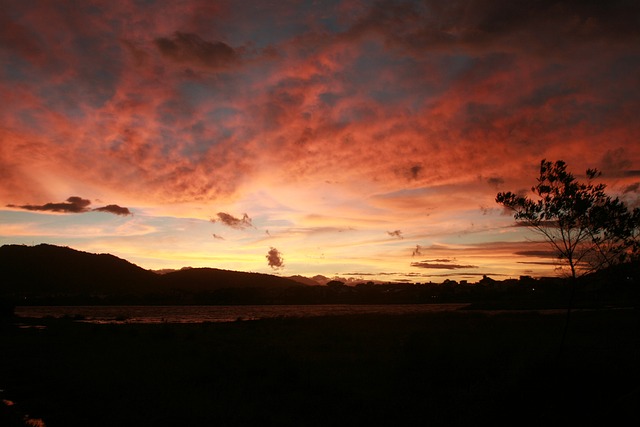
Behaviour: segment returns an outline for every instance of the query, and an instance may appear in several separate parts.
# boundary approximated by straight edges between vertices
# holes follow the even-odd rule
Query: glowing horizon
[[[442,2],[337,0],[321,2],[208,1],[166,0],[38,4],[9,0],[0,21],[0,160],[0,244],[56,244],[90,252],[108,252],[148,269],[208,267],[278,274],[412,282],[511,277],[554,275],[555,263],[546,246],[535,243],[536,236],[517,226],[494,201],[497,191],[525,191],[535,183],[540,159],[564,160],[577,176],[594,167],[601,170],[609,193],[620,195],[631,207],[640,204],[640,121],[640,32],[634,19],[640,6],[614,1],[594,8],[579,1],[540,4],[534,9],[504,1]],[[283,257],[284,266],[270,265],[267,256],[272,247]]]

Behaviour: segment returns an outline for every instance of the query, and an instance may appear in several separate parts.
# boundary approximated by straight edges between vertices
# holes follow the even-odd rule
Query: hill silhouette
[[[189,268],[162,274],[157,274],[110,254],[95,254],[48,244],[40,244],[35,246],[5,245],[0,247],[0,270],[3,279],[0,284],[0,296],[13,299],[36,298],[57,298],[73,296],[90,297],[102,297],[127,296],[139,298],[151,296],[170,296],[179,293],[204,293],[227,289],[262,288],[274,290],[305,286],[292,280],[266,274],[241,272],[208,268]]]
[[[157,281],[154,273],[110,254],[94,254],[75,250],[70,248],[46,244],[40,244],[36,246],[8,245],[0,246],[0,270],[3,277],[0,294],[22,294],[26,295],[43,294],[135,294],[152,292],[156,290]]]
[[[210,268],[187,268],[158,276],[163,287],[173,290],[177,290],[191,292],[204,292],[232,288],[267,288],[271,289],[304,286],[293,280],[272,275],[257,273],[243,272]]]

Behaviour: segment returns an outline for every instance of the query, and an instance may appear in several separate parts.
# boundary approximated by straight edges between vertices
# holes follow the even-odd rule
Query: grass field
[[[297,426],[362,425],[476,425],[482,422],[505,425],[546,425],[568,422],[639,418],[640,384],[640,323],[637,309],[573,312],[565,348],[559,348],[565,315],[508,312],[497,314],[479,311],[409,315],[367,315],[249,321],[216,324],[96,325],[56,319],[5,321],[0,327],[0,398],[5,401],[0,410],[0,426],[25,426],[24,416],[42,420],[47,427],[100,426],[225,426],[264,425]],[[26,328],[35,322],[47,328]]]

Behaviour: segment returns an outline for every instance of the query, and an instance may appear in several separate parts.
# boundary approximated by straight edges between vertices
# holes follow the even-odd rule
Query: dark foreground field
[[[529,313],[488,314],[483,312],[436,313],[420,315],[374,315],[297,319],[278,319],[221,324],[159,325],[94,325],[54,319],[36,322],[46,329],[20,327],[10,320],[0,325],[0,401],[0,426],[24,425],[23,415],[42,419],[47,427],[98,426],[209,426],[240,425],[318,426],[339,425],[477,425],[483,423],[519,425],[547,425],[584,420],[612,423],[616,419],[638,422],[640,395],[640,330],[637,310],[574,312],[566,346],[559,356],[564,316]]]

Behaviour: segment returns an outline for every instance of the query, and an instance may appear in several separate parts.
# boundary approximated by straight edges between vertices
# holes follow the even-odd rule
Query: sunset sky
[[[110,253],[149,269],[207,267],[280,274],[414,282],[510,277],[554,275],[554,261],[535,235],[518,226],[494,201],[497,191],[526,191],[534,184],[541,159],[564,160],[579,178],[591,166],[601,170],[609,191],[636,207],[640,202],[640,1],[396,1],[128,0],[46,1],[0,0],[0,244],[58,244],[89,252]]]

